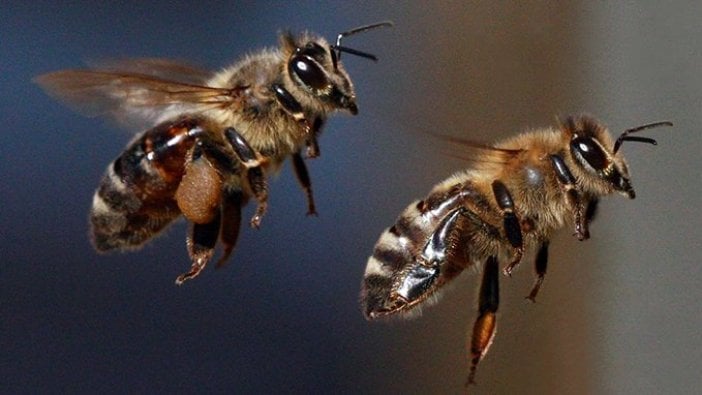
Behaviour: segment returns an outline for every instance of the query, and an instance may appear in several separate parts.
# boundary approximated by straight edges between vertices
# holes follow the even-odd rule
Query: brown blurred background
[[[702,5],[573,2],[549,3],[398,2],[208,3],[197,6],[168,2],[109,5],[6,2],[0,9],[0,108],[5,130],[0,135],[2,209],[0,213],[0,389],[8,393],[65,392],[383,393],[462,393],[467,367],[465,355],[466,330],[473,323],[478,275],[463,275],[438,304],[415,320],[365,323],[357,305],[358,288],[367,257],[380,233],[409,202],[426,194],[432,185],[468,163],[445,155],[445,147],[430,132],[490,142],[528,129],[553,125],[557,116],[586,112],[596,116],[617,132],[649,121],[674,120],[675,128],[650,131],[660,145],[625,145],[638,198],[633,202],[617,196],[603,201],[589,241],[577,242],[566,228],[553,240],[549,272],[536,305],[523,301],[532,283],[531,267],[525,264],[511,279],[503,278],[497,337],[470,393],[697,393],[701,385],[702,338],[700,244],[702,57]],[[271,182],[271,208],[260,231],[245,229],[231,264],[223,270],[208,269],[200,278],[177,289],[173,278],[188,267],[182,222],[137,254],[97,256],[88,244],[86,218],[93,191],[105,167],[131,137],[103,119],[85,119],[48,98],[29,82],[34,75],[106,57],[152,56],[187,59],[216,70],[247,51],[275,44],[278,29],[309,29],[330,38],[346,28],[385,19],[395,20],[396,28],[353,37],[346,44],[379,55],[378,64],[349,56],[343,59],[357,87],[360,115],[332,118],[320,143],[323,156],[309,164],[320,216],[306,219],[304,200],[288,167]]]

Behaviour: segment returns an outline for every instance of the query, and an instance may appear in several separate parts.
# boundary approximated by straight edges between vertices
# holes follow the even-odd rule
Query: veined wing
[[[158,58],[129,58],[127,59],[102,59],[88,62],[90,69],[115,72],[139,74],[185,83],[200,85],[204,84],[213,74],[206,70],[183,61],[176,61],[168,59]]]
[[[187,74],[189,66],[178,66],[173,62],[159,64],[155,59],[130,62],[126,68],[133,71],[117,71],[109,67],[105,69],[86,69],[64,70],[41,75],[33,80],[51,95],[82,114],[89,116],[106,115],[121,121],[130,121],[139,120],[153,122],[159,119],[167,108],[176,108],[180,111],[197,112],[224,107],[235,107],[240,105],[240,91],[246,87],[226,88],[211,87],[201,83],[185,82],[164,77],[164,75]],[[203,75],[190,76],[192,80],[200,79]],[[181,75],[181,79],[188,79]]]
[[[447,155],[459,159],[471,162],[474,166],[481,167],[478,165],[500,165],[508,163],[511,160],[525,151],[518,149],[508,149],[500,148],[452,136],[433,134],[436,137],[445,142],[450,144],[450,148],[444,150]]]

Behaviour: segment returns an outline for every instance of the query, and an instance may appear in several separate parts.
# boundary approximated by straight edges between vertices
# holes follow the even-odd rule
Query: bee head
[[[629,136],[629,134],[657,126],[672,126],[672,123],[667,121],[648,124],[624,131],[613,144],[611,137],[604,126],[592,118],[585,116],[567,118],[562,124],[562,128],[569,138],[569,149],[573,159],[581,170],[577,172],[584,186],[589,186],[592,191],[602,193],[619,192],[632,199],[635,198],[635,192],[631,184],[626,162],[621,154],[617,155],[623,141],[632,141],[643,142],[656,145],[656,141],[646,137]]]
[[[304,93],[321,102],[330,109],[343,109],[355,115],[358,111],[354,89],[349,76],[340,61],[342,51],[351,54],[373,60],[378,60],[374,55],[346,47],[340,45],[343,37],[381,27],[392,26],[392,22],[382,22],[353,29],[339,34],[335,45],[330,45],[322,38],[304,34],[296,39],[289,33],[282,36],[283,46],[287,51],[287,73],[295,86],[299,87]]]

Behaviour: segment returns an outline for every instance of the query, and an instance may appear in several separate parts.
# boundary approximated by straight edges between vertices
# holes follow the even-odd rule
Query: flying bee
[[[374,55],[341,45],[342,38],[377,28],[392,26],[392,22],[380,22],[340,33],[334,45],[309,31],[296,35],[286,32],[279,35],[279,48],[263,50],[250,54],[219,73],[207,73],[192,67],[161,59],[139,59],[104,64],[102,68],[58,71],[37,77],[35,81],[51,94],[89,115],[110,115],[117,118],[146,120],[152,127],[134,138],[119,157],[109,165],[93,199],[90,220],[93,244],[99,252],[137,249],[160,232],[182,214],[191,223],[187,240],[187,247],[192,263],[189,271],[176,278],[176,285],[197,276],[212,257],[218,239],[224,248],[218,266],[226,261],[234,249],[240,229],[242,207],[253,197],[258,206],[249,224],[257,229],[266,212],[268,191],[266,176],[278,169],[287,157],[291,157],[294,171],[306,195],[308,216],[316,214],[310,178],[303,157],[315,158],[320,154],[317,139],[328,116],[335,111],[357,114],[356,96],[352,82],[341,61],[342,52],[377,61]]]
[[[455,139],[453,143],[461,143],[473,154],[471,167],[455,174],[434,187],[425,199],[413,202],[400,215],[393,226],[382,233],[367,264],[361,290],[362,310],[368,320],[395,314],[401,315],[418,311],[417,307],[436,299],[436,293],[466,268],[472,266],[482,267],[482,277],[478,303],[478,314],[471,333],[468,348],[470,356],[468,383],[473,383],[478,363],[487,352],[496,331],[496,314],[499,302],[499,263],[505,263],[502,273],[509,276],[528,251],[535,251],[536,280],[527,298],[534,301],[543,282],[547,267],[549,241],[553,232],[570,222],[579,241],[589,238],[588,226],[594,216],[599,198],[616,192],[633,199],[635,195],[626,162],[619,150],[623,142],[632,141],[656,144],[654,139],[629,135],[645,129],[673,124],[667,121],[648,124],[625,131],[614,142],[605,126],[588,116],[577,116],[564,119],[559,128],[539,130],[522,134],[492,146],[485,146]]]

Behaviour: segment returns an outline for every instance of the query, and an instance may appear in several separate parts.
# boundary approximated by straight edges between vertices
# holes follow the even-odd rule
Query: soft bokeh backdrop
[[[497,339],[479,371],[474,393],[695,393],[702,387],[701,240],[702,5],[656,4],[643,5],[580,1],[494,5],[488,2],[204,2],[125,2],[109,4],[5,1],[0,7],[0,200],[0,393],[165,393],[462,393],[466,372],[465,333],[474,318],[477,275],[462,276],[438,305],[414,321],[364,322],[356,298],[366,259],[380,233],[411,200],[425,195],[432,185],[467,163],[444,154],[446,147],[428,134],[434,132],[490,142],[529,128],[552,125],[556,116],[584,112],[596,115],[616,131],[654,120],[673,119],[676,128],[651,131],[659,146],[625,145],[638,199],[606,198],[589,242],[577,242],[566,229],[554,240],[549,273],[537,305],[523,301],[533,278],[526,264],[510,279],[504,278]],[[97,256],[87,239],[87,214],[93,192],[107,164],[119,154],[133,133],[104,120],[82,118],[51,99],[29,80],[40,73],[78,67],[94,59],[147,56],[187,59],[212,69],[221,68],[248,51],[276,44],[277,31],[310,29],[330,38],[350,27],[385,19],[394,19],[397,27],[353,37],[353,46],[379,55],[378,64],[346,55],[345,63],[357,87],[360,115],[333,117],[321,139],[322,157],[309,164],[320,217],[305,218],[305,201],[288,166],[271,183],[271,207],[260,231],[244,229],[236,254],[224,270],[209,268],[197,279],[177,288],[172,281],[188,267],[182,221],[138,253]]]

